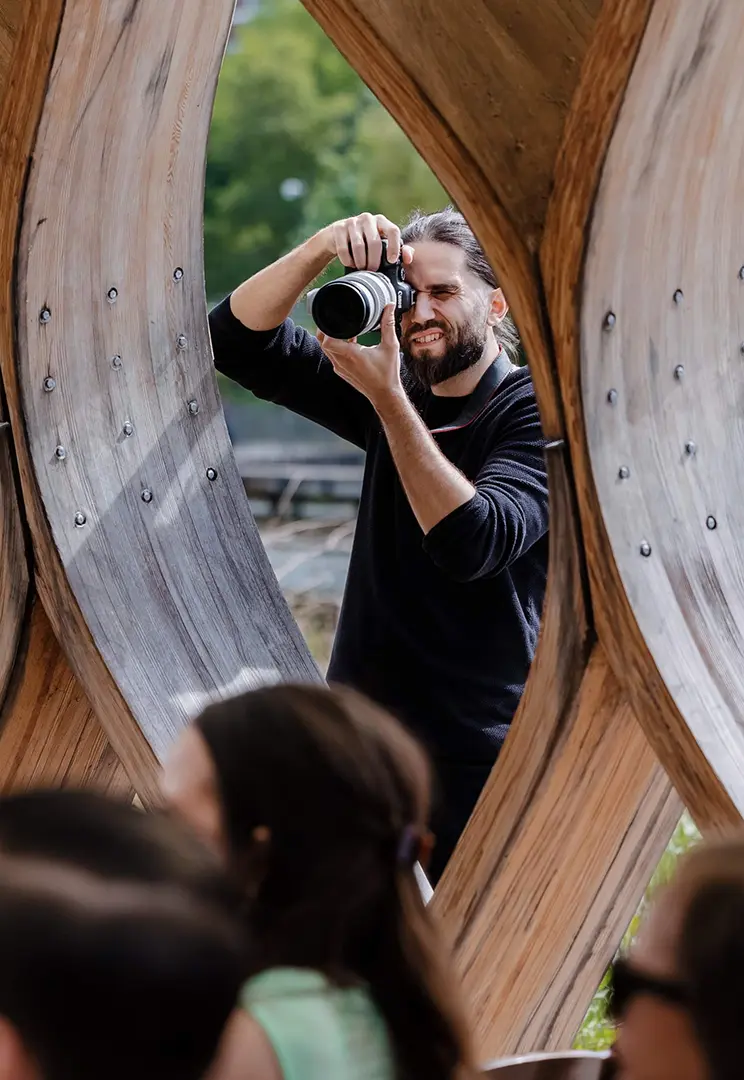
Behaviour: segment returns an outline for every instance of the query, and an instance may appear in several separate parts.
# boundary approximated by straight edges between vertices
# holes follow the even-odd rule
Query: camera
[[[401,260],[392,264],[387,259],[387,241],[382,240],[382,260],[378,271],[346,269],[345,275],[311,291],[307,298],[308,311],[321,332],[331,337],[346,340],[379,329],[384,308],[387,304],[395,303],[397,319],[415,303],[415,291],[405,280],[405,270]]]

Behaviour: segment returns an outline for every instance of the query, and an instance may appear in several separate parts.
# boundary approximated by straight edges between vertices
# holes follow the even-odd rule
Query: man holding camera
[[[249,279],[212,311],[210,320],[216,367],[260,397],[282,404],[366,450],[366,464],[356,532],[328,679],[357,688],[387,707],[419,735],[434,759],[439,797],[434,819],[437,840],[429,876],[437,882],[495,761],[519,701],[536,647],[547,569],[548,492],[537,406],[529,372],[510,363],[506,350],[517,342],[506,300],[475,237],[460,214],[448,208],[434,215],[415,215],[402,232],[384,217],[365,214],[328,226],[291,253]],[[288,318],[300,295],[336,256],[347,267],[377,272],[386,240],[388,262],[400,262],[412,291],[407,312],[398,310],[399,341],[394,303],[384,307],[380,344],[369,348],[318,333],[317,339]]]

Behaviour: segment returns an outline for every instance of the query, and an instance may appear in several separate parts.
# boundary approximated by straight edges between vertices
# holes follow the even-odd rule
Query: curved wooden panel
[[[25,546],[12,463],[12,438],[8,418],[4,408],[1,380],[0,381],[0,709],[10,679],[20,640],[27,599],[29,580]],[[20,4],[15,0],[5,0],[0,5],[0,103],[4,100],[7,92],[12,60],[19,36],[21,20]],[[5,225],[0,220],[0,235]],[[3,189],[0,185],[0,206]],[[16,219],[11,209],[11,221]]]
[[[595,559],[593,586],[598,625],[658,753],[700,825],[737,821],[744,808],[744,639],[744,500],[741,474],[744,314],[744,227],[741,210],[744,151],[744,76],[741,59],[744,42],[744,9],[738,0],[705,0],[695,5],[656,0],[609,152],[598,196],[586,268],[582,324],[582,379],[591,465],[611,550],[604,566]]]
[[[584,589],[585,569],[569,460],[557,447],[550,456],[551,563],[541,639],[524,698],[504,750],[432,902],[452,937],[476,1024],[479,1054],[484,1057],[567,1045],[679,816],[680,805],[636,724],[602,650],[596,646]],[[302,0],[408,134],[470,220],[503,283],[525,341],[546,434],[557,442],[575,433],[565,428],[538,268],[531,255],[545,212],[539,169],[534,178],[495,166],[504,147],[504,128],[478,94],[509,102],[509,115],[526,145],[538,146],[545,116],[532,97],[535,84],[526,77],[511,84],[482,42],[499,40],[502,51],[520,54],[520,37],[508,38],[509,6],[474,2],[426,13],[420,5],[382,2],[365,5],[327,0]],[[542,144],[545,168],[557,167],[559,180],[548,215],[562,224],[557,235],[570,240],[554,289],[556,306],[573,312],[572,348],[578,349],[578,283],[584,255],[584,233],[606,146],[643,29],[649,1],[608,5],[598,20],[568,125],[595,91],[594,110],[576,134],[574,165],[558,147],[561,130]],[[544,71],[555,71],[575,5],[568,3],[535,6],[529,13],[535,39],[552,42],[543,57]],[[572,40],[580,43],[582,59],[587,33]],[[600,70],[601,97],[592,87]],[[446,76],[438,65],[452,63]]]
[[[224,694],[262,680],[290,676],[318,679],[318,673],[284,602],[260,542],[235,465],[212,368],[204,295],[201,227],[204,160],[212,96],[232,10],[229,0],[204,6],[199,0],[114,0],[104,5],[88,0],[67,0],[28,183],[20,242],[17,386],[21,393],[30,460],[25,480],[45,608],[140,795],[152,789],[155,758],[207,694]]]
[[[0,710],[0,793],[42,786],[91,786],[122,795],[133,794],[131,785],[85,695],[62,655],[56,638],[40,603],[33,604],[27,631],[27,640],[19,656],[4,709]]]

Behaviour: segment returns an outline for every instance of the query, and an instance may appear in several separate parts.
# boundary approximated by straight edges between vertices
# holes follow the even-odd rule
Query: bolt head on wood
[[[679,381],[681,381],[684,375],[685,370],[683,364],[677,364],[674,369],[674,377]]]
[[[43,388],[45,392],[52,392],[56,387],[56,381],[53,377],[49,376],[44,379],[43,384]]]
[[[107,298],[110,303],[114,303],[118,298],[118,289],[115,287],[111,287],[107,293]]]
[[[149,489],[145,488],[141,493],[141,498],[143,502],[148,503],[152,502],[153,498],[153,492]]]
[[[603,322],[603,328],[605,331],[609,331],[613,329],[616,323],[616,316],[614,312],[608,311],[605,316]]]
[[[112,357],[111,362],[111,366],[115,369],[119,370],[122,366],[122,358],[118,353]]]
[[[177,282],[182,280],[184,276],[184,272],[181,267],[177,267],[174,271],[173,276],[174,280]]]
[[[621,465],[618,471],[618,478],[621,480],[625,480],[629,478],[630,474],[630,468],[626,465]]]
[[[607,400],[609,404],[614,406],[617,402],[618,398],[618,394],[617,390],[613,388],[608,391],[607,396]]]
[[[48,323],[51,319],[51,312],[48,306],[44,306],[41,310],[39,315],[39,319],[40,323],[44,324]]]
[[[739,268],[738,276],[740,280],[744,280],[744,266],[743,266]]]
[[[692,440],[687,440],[685,443],[685,453],[689,456],[695,456],[697,448],[696,443]]]
[[[122,431],[125,437],[132,437],[134,429],[133,425],[130,421],[126,421],[123,425]]]
[[[644,540],[640,546],[640,554],[644,557],[650,557],[652,551],[651,546],[648,542]]]
[[[717,520],[713,515],[709,515],[706,520],[706,527],[711,531],[717,529]]]
[[[217,472],[214,468],[210,467],[206,471],[206,475],[209,481],[214,481],[217,479]]]
[[[199,403],[193,399],[188,402],[188,410],[191,415],[197,415],[199,411]]]
[[[81,528],[85,526],[87,520],[86,516],[82,511],[77,511],[74,517],[74,523],[76,528]]]
[[[684,298],[683,290],[679,289],[676,289],[673,295],[673,299],[676,304],[681,304]]]
[[[186,349],[187,345],[187,337],[183,334],[179,334],[176,340],[177,349],[181,350]]]
[[[66,449],[62,445],[58,445],[55,449],[55,457],[59,460],[64,460],[67,455]]]

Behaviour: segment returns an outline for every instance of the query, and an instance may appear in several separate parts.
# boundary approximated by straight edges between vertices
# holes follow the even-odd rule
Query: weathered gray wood
[[[743,160],[744,154],[744,8],[739,0],[656,0],[609,152],[598,195],[585,274],[582,322],[583,399],[594,481],[618,574],[592,562],[596,617],[618,675],[630,692],[659,755],[700,826],[738,821],[744,805],[744,485],[741,463],[744,452],[744,273]],[[617,319],[612,329],[602,329],[608,311]]]
[[[268,679],[319,676],[268,565],[235,465],[212,368],[204,295],[201,225],[204,161],[212,98],[231,15],[231,0],[110,0],[72,0],[66,4],[24,204],[18,275],[18,369],[31,461],[46,521],[33,520],[37,552],[45,578],[44,605],[140,794],[152,793],[154,763],[182,724],[210,695],[227,694]]]

